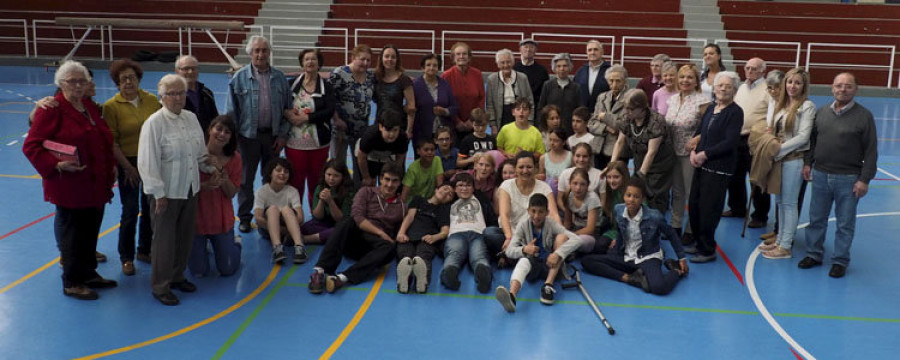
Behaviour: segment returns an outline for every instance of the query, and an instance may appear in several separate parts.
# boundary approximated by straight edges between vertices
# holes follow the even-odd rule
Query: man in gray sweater
[[[837,228],[834,243],[833,265],[828,275],[834,278],[843,277],[850,260],[850,249],[854,235],[858,200],[867,194],[869,181],[875,176],[877,157],[877,136],[873,115],[869,110],[853,101],[858,89],[855,76],[849,73],[842,73],[835,76],[832,88],[834,102],[818,110],[810,140],[810,151],[806,154],[803,175],[805,179],[812,182],[812,195],[809,210],[810,223],[806,230],[807,256],[797,264],[800,269],[808,269],[822,264],[828,216],[834,203]]]

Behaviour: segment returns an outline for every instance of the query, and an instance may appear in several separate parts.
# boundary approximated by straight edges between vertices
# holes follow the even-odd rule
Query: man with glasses
[[[208,137],[208,127],[214,117],[218,116],[218,110],[216,106],[214,94],[209,88],[205,87],[203,83],[198,81],[199,74],[198,61],[196,58],[190,55],[183,55],[178,58],[175,63],[175,72],[187,80],[188,85],[187,90],[187,97],[184,109],[194,112],[197,117],[205,137]]]
[[[751,156],[748,142],[751,127],[760,121],[765,121],[768,107],[768,95],[766,89],[765,73],[766,65],[763,59],[755,57],[747,61],[744,68],[745,79],[736,92],[734,100],[743,110],[744,118],[740,140],[737,145],[737,161],[735,170],[728,187],[728,206],[730,210],[723,212],[722,217],[745,217],[747,209],[747,176],[750,170]],[[752,189],[751,194],[754,211],[751,215],[751,219],[748,228],[762,228],[766,226],[771,205],[771,198],[769,194],[763,193],[758,188],[751,185]]]
[[[245,50],[251,59],[251,64],[242,68],[235,73],[229,84],[229,94],[230,100],[227,105],[227,114],[235,120],[238,130],[238,144],[242,159],[242,180],[238,198],[238,216],[240,220],[239,230],[244,233],[251,231],[252,208],[254,200],[253,192],[257,169],[264,166],[268,161],[278,156],[284,147],[290,127],[287,117],[292,116],[293,100],[288,83],[283,72],[270,66],[271,49],[266,37],[255,35],[249,39]]]

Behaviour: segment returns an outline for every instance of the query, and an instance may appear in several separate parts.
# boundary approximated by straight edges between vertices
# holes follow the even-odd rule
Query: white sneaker
[[[414,275],[416,279],[416,292],[420,294],[426,293],[429,282],[427,266],[425,260],[420,257],[415,257],[413,260],[412,270]]]
[[[410,276],[412,272],[412,261],[409,257],[405,257],[398,261],[397,270],[397,286],[398,292],[403,294],[407,294],[409,290],[409,282]]]

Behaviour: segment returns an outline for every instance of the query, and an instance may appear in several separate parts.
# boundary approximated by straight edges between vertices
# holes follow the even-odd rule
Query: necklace
[[[640,126],[640,131],[638,132],[635,131],[635,125],[633,121],[630,125],[631,131],[634,137],[637,138],[641,136],[646,129],[646,126]]]

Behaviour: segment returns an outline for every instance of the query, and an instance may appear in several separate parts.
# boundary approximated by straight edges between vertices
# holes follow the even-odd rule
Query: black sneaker
[[[630,274],[627,283],[631,285],[642,289],[646,292],[649,292],[649,283],[642,269],[638,269],[638,270]]]
[[[308,254],[307,254],[304,246],[300,245],[295,245],[294,248],[293,263],[296,264],[304,264],[308,259]]]
[[[511,294],[505,287],[501,285],[496,288],[495,295],[497,300],[503,307],[507,312],[512,313],[516,311],[516,300],[515,295]]]
[[[541,289],[541,295],[540,302],[545,305],[554,305],[554,295],[556,291],[552,284],[546,282]]]
[[[243,233],[249,233],[251,230],[252,229],[251,224],[249,220],[245,221],[240,221],[239,227],[239,231]]]
[[[286,256],[283,250],[283,247],[279,245],[273,249],[272,258],[272,262],[275,263],[280,263],[286,259]]]
[[[460,286],[460,282],[458,278],[458,273],[459,269],[454,266],[447,266],[442,270],[440,278],[443,285],[449,289],[454,291],[458,290]]]
[[[822,265],[822,262],[820,261],[807,256],[798,263],[798,268],[803,269],[807,269],[818,266]]]
[[[488,293],[492,284],[492,275],[490,266],[482,264],[476,265],[475,273],[477,289],[480,293]]]

